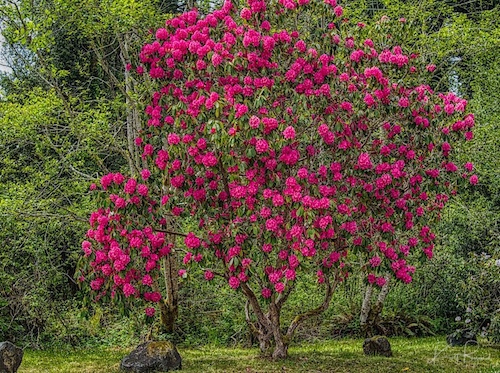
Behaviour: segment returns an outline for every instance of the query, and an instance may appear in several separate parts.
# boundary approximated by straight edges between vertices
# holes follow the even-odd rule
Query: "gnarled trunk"
[[[253,335],[257,338],[261,352],[264,356],[271,357],[276,360],[287,358],[289,345],[298,326],[303,322],[309,318],[320,314],[325,311],[330,303],[337,281],[336,277],[333,286],[327,277],[325,283],[326,287],[324,300],[319,306],[295,317],[285,332],[282,331],[280,317],[282,307],[291,291],[293,287],[290,287],[282,293],[277,296],[271,297],[268,310],[265,314],[254,293],[247,283],[243,283],[241,287],[247,299],[245,310],[246,320]],[[252,322],[250,311],[251,309],[257,320]]]
[[[271,357],[276,360],[282,359],[286,359],[289,344],[285,334],[284,336],[280,329],[280,325],[276,323],[276,318],[273,323],[269,313],[265,315],[268,321],[267,326],[259,325],[258,329],[252,331],[259,342],[259,347],[262,355],[266,357]]]

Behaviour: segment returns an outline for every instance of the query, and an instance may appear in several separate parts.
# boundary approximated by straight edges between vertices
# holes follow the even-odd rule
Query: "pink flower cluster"
[[[149,227],[161,227],[165,216],[187,217],[198,226],[184,238],[186,267],[194,263],[207,264],[203,277],[210,281],[215,273],[225,278],[232,289],[246,289],[248,281],[260,289],[263,299],[288,290],[304,269],[313,268],[320,284],[335,276],[336,282],[347,278],[346,260],[348,253],[369,255],[369,282],[383,287],[382,268],[390,268],[397,279],[410,283],[415,268],[408,263],[415,252],[432,258],[435,236],[425,224],[438,216],[462,179],[474,185],[479,182],[469,162],[462,169],[452,161],[456,143],[473,137],[474,116],[466,112],[466,101],[453,94],[435,94],[428,85],[410,85],[399,78],[409,72],[415,81],[421,72],[433,72],[433,68],[415,68],[424,62],[398,45],[382,46],[378,40],[362,38],[360,30],[370,26],[355,25],[354,31],[340,32],[337,28],[350,27],[347,20],[321,30],[321,34],[335,45],[338,54],[313,48],[309,36],[271,23],[285,12],[306,11],[312,0],[250,1],[239,11],[227,0],[221,8],[201,18],[195,10],[169,20],[156,33],[156,40],[144,46],[140,54],[141,68],[153,78],[157,89],[145,111],[149,124],[135,141],[147,166],[141,173],[142,183],[117,173],[103,176],[100,185],[109,195],[111,206],[92,214],[88,241],[81,246],[95,274],[91,286],[98,292],[108,280],[112,290],[121,290],[126,297],[139,297],[153,302],[160,298],[151,289],[160,258],[170,253],[164,236]],[[148,221],[144,229],[130,229],[138,208]],[[331,18],[343,17],[343,10],[335,0],[323,0],[332,10]]]

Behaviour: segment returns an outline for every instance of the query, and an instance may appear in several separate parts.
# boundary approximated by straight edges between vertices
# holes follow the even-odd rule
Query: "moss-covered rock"
[[[122,359],[120,369],[125,372],[142,373],[165,372],[175,370],[180,370],[182,365],[182,359],[173,343],[166,341],[155,341],[153,342],[146,342],[140,345],[128,355]]]
[[[0,342],[0,373],[16,373],[22,361],[23,355],[23,350],[17,347],[13,344],[9,342]]]
[[[366,338],[363,344],[363,350],[365,355],[379,355],[388,357],[392,357],[392,352],[390,344],[388,340],[385,336],[375,336],[367,339]]]

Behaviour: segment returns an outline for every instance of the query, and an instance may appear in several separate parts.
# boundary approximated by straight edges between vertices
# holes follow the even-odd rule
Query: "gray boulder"
[[[180,370],[181,368],[182,359],[173,343],[165,341],[159,341],[155,342],[145,342],[140,345],[128,355],[121,360],[120,369],[125,372],[140,373],[165,372],[173,370]]]
[[[382,356],[391,357],[392,356],[392,352],[390,344],[388,340],[385,336],[373,336],[375,337],[365,339],[363,346],[363,350],[365,355],[378,355]]]
[[[23,355],[23,350],[17,347],[10,342],[6,341],[0,343],[0,373],[16,373],[22,361]]]

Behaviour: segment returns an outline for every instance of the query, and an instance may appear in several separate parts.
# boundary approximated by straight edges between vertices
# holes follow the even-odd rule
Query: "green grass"
[[[258,357],[258,349],[224,348],[207,346],[200,348],[179,348],[183,361],[183,372],[329,372],[354,372],[358,373],[395,372],[467,372],[500,373],[500,348],[491,346],[448,347],[443,337],[414,339],[396,338],[390,339],[394,355],[392,358],[363,356],[361,339],[344,339],[306,344],[290,347],[288,360],[276,362]],[[23,362],[18,373],[32,373],[36,372],[57,373],[67,372],[84,373],[94,373],[117,372],[121,358],[127,354],[128,349],[99,349],[94,350],[62,351],[25,351]]]

